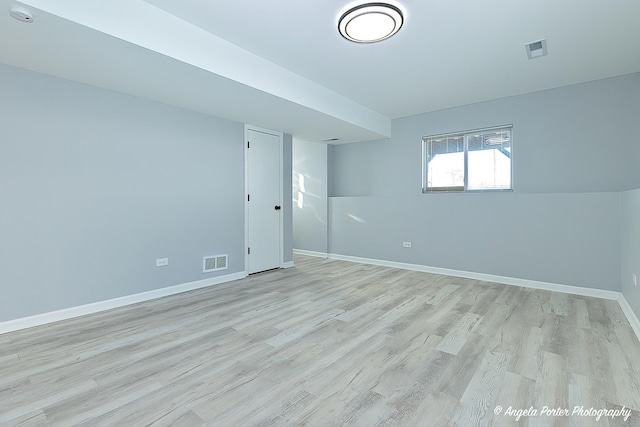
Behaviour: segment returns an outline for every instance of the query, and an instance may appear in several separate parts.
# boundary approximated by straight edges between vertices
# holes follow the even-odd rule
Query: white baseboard
[[[328,254],[328,258],[338,260],[396,268],[450,276],[467,278],[503,284],[564,293],[605,299],[617,301],[630,324],[639,341],[640,339],[640,321],[621,292],[559,284],[516,278],[480,273],[471,272],[413,264],[390,261],[335,254]]]
[[[640,320],[635,313],[622,293],[621,292],[618,302],[623,312],[627,318],[631,326],[640,341]]]
[[[312,251],[297,249],[293,249],[293,253],[296,254],[311,256],[316,257],[324,258],[328,258],[329,254],[321,252]]]
[[[366,264],[382,266],[480,280],[497,283],[599,298],[617,301],[636,335],[640,341],[640,321],[622,293],[618,292],[516,278],[420,265],[336,254],[331,254],[294,249],[293,252],[298,254]],[[93,303],[17,319],[0,322],[0,334],[6,333],[69,319],[167,296],[241,279],[247,276],[246,271],[187,283]],[[282,268],[289,268],[294,266],[294,261],[283,263]]]
[[[240,272],[192,282],[177,285],[102,301],[40,314],[8,321],[0,322],[0,334],[6,333],[51,323],[95,313],[111,309],[181,293],[193,290],[211,286],[244,278],[248,275],[243,271]]]
[[[594,297],[612,300],[619,300],[620,292],[558,284],[496,275],[472,272],[428,266],[390,261],[364,258],[334,254],[329,254],[329,258],[339,260],[391,267],[395,268],[418,271],[449,276],[460,277],[516,286],[553,291],[571,294]]]

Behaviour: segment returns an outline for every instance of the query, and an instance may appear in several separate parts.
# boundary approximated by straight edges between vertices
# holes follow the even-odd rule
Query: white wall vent
[[[525,44],[525,48],[529,59],[532,59],[548,55],[547,54],[547,44],[546,39],[542,39],[537,41]]]
[[[228,254],[223,254],[221,255],[207,256],[203,258],[203,273],[206,273],[215,271],[228,269]]]

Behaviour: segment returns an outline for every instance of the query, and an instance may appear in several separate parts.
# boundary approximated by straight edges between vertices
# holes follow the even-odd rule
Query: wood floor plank
[[[512,415],[506,415],[507,411],[518,410],[525,410],[531,408],[533,404],[536,391],[536,385],[535,381],[529,378],[507,371],[505,375],[496,400],[496,407],[500,405],[501,409],[500,414],[495,414],[493,421],[493,426],[524,426],[529,425],[527,417],[517,419],[517,417]]]
[[[620,345],[616,343],[607,343],[606,345],[609,355],[608,359],[609,363],[609,368],[607,371],[611,377],[612,381],[615,385],[615,393],[617,397],[613,402],[632,408],[640,408],[640,371],[629,354],[623,351]]]
[[[438,391],[449,394],[451,396],[460,399],[464,393],[476,371],[479,367],[483,357],[488,348],[486,342],[485,338],[478,334],[471,333],[468,337],[463,347],[454,358],[439,382]]]
[[[277,426],[284,425],[333,426],[351,425],[366,426],[527,426],[640,425],[640,344],[617,302],[454,277],[296,255],[294,268],[278,270],[215,286],[0,336],[0,425],[183,426]],[[630,407],[630,424],[616,419],[599,420],[571,417],[515,417],[495,414],[493,408],[566,407],[582,406],[602,409]]]
[[[460,286],[451,284],[448,284],[439,291],[434,295],[428,298],[425,302],[429,304],[436,305],[444,301],[447,297],[460,288]]]
[[[565,356],[567,355],[569,344],[570,325],[564,316],[553,314],[545,314],[545,323],[543,343],[543,350],[552,353]]]
[[[8,353],[10,354],[7,354],[0,356],[0,364],[5,365],[3,364],[7,364],[10,361],[15,361],[19,358],[17,354],[13,353]]]
[[[376,382],[372,386],[372,390],[386,397],[390,397],[412,386],[414,382],[419,377],[424,366],[428,363],[434,349],[438,344],[442,338],[438,336],[425,333],[426,334],[415,336],[409,341],[404,341],[402,337],[395,336],[389,344],[389,345],[382,349],[379,360],[368,359],[377,364],[376,367],[385,364],[389,367],[383,373],[376,376]]]
[[[561,316],[569,316],[569,297],[567,294],[557,293],[552,293],[550,297],[551,313]]]
[[[402,425],[421,427],[426,425],[441,426],[451,425],[450,420],[456,412],[458,401],[450,396],[437,392],[425,395],[419,405],[412,414],[407,414],[408,416],[403,419]]]
[[[494,410],[499,392],[502,385],[509,361],[509,357],[503,354],[486,351],[484,357],[462,396],[459,401],[459,409],[452,420],[454,424],[462,425],[485,426],[491,426],[495,415]]]
[[[435,350],[430,352],[428,357],[415,373],[415,378],[411,383],[396,389],[395,393],[388,398],[388,404],[391,409],[387,416],[391,420],[400,425],[404,425],[413,422],[417,413],[421,407],[424,411],[424,403],[427,398],[433,394],[439,394],[437,390],[438,385],[444,378],[449,367],[452,363],[455,356]],[[458,399],[451,397],[456,403]]]
[[[588,329],[581,328],[576,326],[569,329],[567,345],[567,352],[568,368],[570,372],[588,376],[592,369],[589,352],[581,350],[589,347],[590,333]],[[573,323],[571,318],[567,321]]]
[[[570,408],[580,407],[591,408],[599,408],[603,407],[603,402],[600,402],[596,397],[592,395],[592,384],[588,377],[578,374],[569,374],[568,389],[568,404]],[[573,427],[590,426],[600,426],[608,424],[607,420],[600,420],[596,421],[595,417],[573,417],[569,419],[569,425]]]
[[[3,400],[2,405],[4,409],[0,414],[0,423],[9,423],[15,420],[41,411],[47,407],[88,392],[91,392],[97,389],[97,384],[92,380],[81,382],[64,390],[49,390],[41,394],[33,392],[29,399],[22,398],[18,401],[11,399]]]
[[[575,313],[576,325],[580,328],[587,329],[590,327],[590,323],[589,319],[588,314],[587,304],[585,300],[581,298],[574,297],[572,298],[573,304],[573,312]]]
[[[293,393],[289,394],[275,402],[273,402],[263,408],[256,414],[250,417],[247,425],[254,425],[263,427],[287,425],[292,423],[292,419],[298,415],[308,406],[313,405],[317,398],[304,390],[300,390]]]
[[[345,311],[341,309],[333,309],[320,314],[310,319],[300,318],[295,325],[284,330],[279,334],[268,339],[265,342],[270,345],[277,347],[300,338],[307,333],[315,329],[324,323],[336,318],[336,317]],[[284,329],[276,325],[275,327],[279,329]]]
[[[25,414],[19,417],[13,419],[9,422],[3,424],[14,426],[42,426],[47,424],[47,419],[42,410],[37,410]]]
[[[536,383],[539,389],[534,402],[534,407],[539,408],[540,414],[538,417],[532,418],[530,424],[537,425],[569,426],[569,418],[562,416],[554,416],[553,412],[541,413],[545,407],[552,409],[568,409],[568,390],[567,361],[564,356],[549,352],[543,350],[541,355],[538,359],[539,363],[536,379]]]
[[[467,313],[462,318],[446,336],[440,342],[437,347],[438,350],[452,354],[456,356],[467,341],[468,336],[472,333],[476,326],[481,321],[483,316],[473,313]]]

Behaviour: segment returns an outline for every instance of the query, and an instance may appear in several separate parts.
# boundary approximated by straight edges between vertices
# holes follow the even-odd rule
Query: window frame
[[[513,124],[504,124],[506,125],[494,126],[440,134],[430,135],[422,137],[422,194],[451,193],[471,193],[494,192],[514,192],[514,165]],[[468,147],[467,136],[475,133],[495,131],[506,129],[510,130],[510,151],[511,155],[510,160],[510,188],[476,189],[468,189]],[[463,173],[463,187],[456,186],[454,187],[439,187],[430,189],[427,187],[428,183],[428,149],[427,144],[430,139],[453,137],[463,137],[463,143],[464,162]]]

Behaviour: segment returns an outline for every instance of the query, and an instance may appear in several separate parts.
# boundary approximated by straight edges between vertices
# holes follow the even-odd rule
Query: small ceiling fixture
[[[542,39],[537,41],[525,44],[525,48],[529,59],[533,59],[547,55],[547,44],[546,39]]]
[[[16,6],[14,6],[10,8],[10,15],[14,18],[22,22],[30,23],[33,22],[33,17],[31,13],[26,9],[22,7]]]
[[[399,31],[403,24],[403,12],[397,7],[387,3],[366,3],[354,7],[346,11],[340,18],[338,22],[338,28],[341,35],[348,40],[359,43],[372,43],[384,40],[390,37]]]

